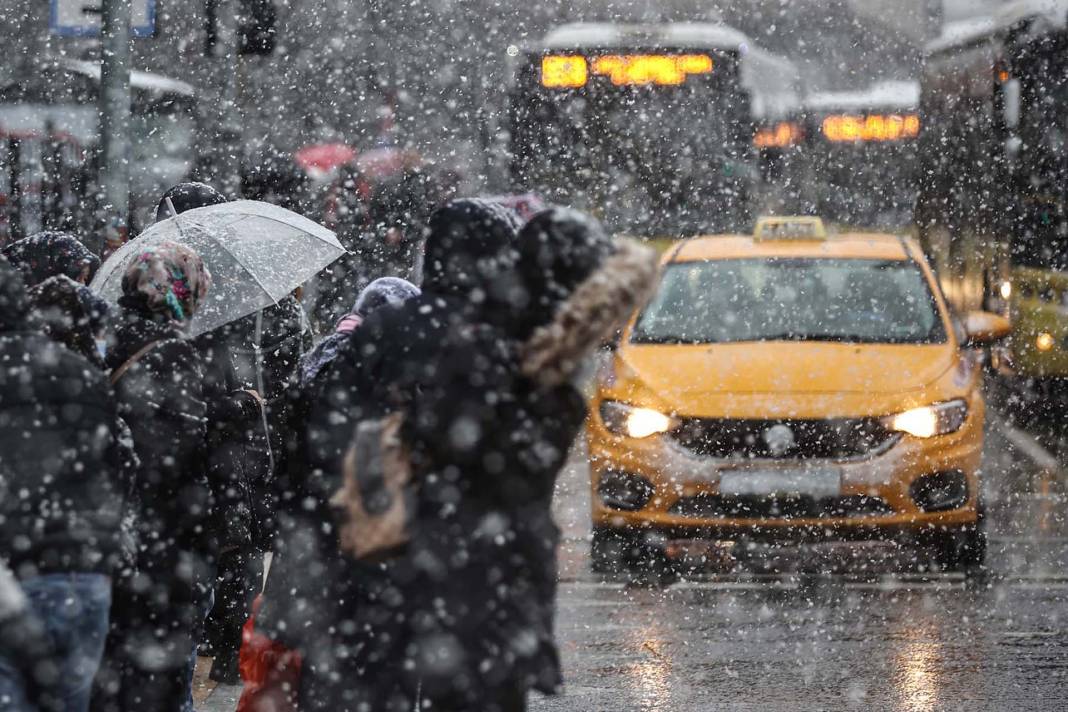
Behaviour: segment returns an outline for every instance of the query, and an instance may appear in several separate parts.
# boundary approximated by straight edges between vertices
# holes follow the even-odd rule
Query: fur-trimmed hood
[[[630,239],[619,239],[615,250],[558,306],[551,321],[537,328],[520,348],[521,369],[524,374],[544,387],[556,386],[568,380],[587,355],[601,344],[637,309],[644,305],[656,284],[658,261],[655,251]]]

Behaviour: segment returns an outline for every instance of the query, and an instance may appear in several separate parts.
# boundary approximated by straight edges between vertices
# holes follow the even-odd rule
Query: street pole
[[[240,0],[207,0],[206,6],[209,10],[211,39],[208,46],[208,52],[213,68],[213,76],[217,79],[215,108],[211,123],[211,135],[206,138],[211,150],[213,175],[209,180],[219,186],[224,194],[231,197],[239,197],[241,185],[241,169],[243,155],[241,109],[241,69],[239,28],[241,9]]]
[[[99,102],[101,149],[102,214],[105,234],[104,254],[109,254],[123,244],[127,238],[129,201],[130,111],[130,0],[102,0],[101,75]]]

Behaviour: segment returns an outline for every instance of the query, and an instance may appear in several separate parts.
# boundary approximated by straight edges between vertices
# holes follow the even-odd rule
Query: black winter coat
[[[0,543],[0,553],[19,576],[73,571],[110,573],[115,564],[119,544],[118,535],[124,488],[117,439],[118,430],[115,400],[105,375],[84,358],[37,332],[0,329]]]
[[[142,549],[138,564],[154,569],[163,569],[182,557],[194,565],[198,573],[204,573],[214,553],[211,486],[204,460],[209,408],[204,389],[202,364],[199,354],[175,327],[152,320],[127,308],[114,331],[115,344],[108,352],[107,360],[109,368],[118,369],[147,344],[157,344],[125,372],[115,385],[121,415],[129,426],[141,465],[137,489],[140,501],[138,524]]]
[[[430,358],[452,330],[459,331],[464,323],[458,301],[425,295],[411,299],[399,308],[383,307],[375,312],[339,347],[337,357],[321,370],[311,382],[289,390],[290,437],[283,451],[277,488],[280,498],[278,534],[265,599],[258,621],[262,629],[289,646],[318,649],[327,660],[333,655],[324,633],[343,615],[352,594],[353,567],[341,558],[329,498],[341,487],[340,462],[356,423],[362,418],[379,416],[392,409],[391,394],[400,392],[368,381],[370,372],[382,373],[382,381],[420,378],[417,364]]]
[[[235,493],[229,473],[212,466],[209,446],[213,424],[243,418],[243,400],[226,392],[225,387],[206,377],[200,353],[174,325],[159,322],[131,306],[123,306],[107,365],[116,370],[148,344],[157,344],[120,375],[115,386],[122,415],[129,425],[140,464],[136,482],[138,549],[134,570],[114,581],[112,621],[105,656],[94,697],[94,709],[129,709],[180,710],[184,704],[185,670],[189,656],[200,637],[218,555]],[[117,690],[98,684],[118,682]]]
[[[556,578],[555,553],[559,533],[549,513],[555,477],[586,414],[583,400],[570,386],[541,391],[515,373],[515,357],[500,332],[472,321],[462,300],[425,294],[396,309],[384,309],[370,316],[299,401],[309,438],[294,461],[314,463],[311,469],[289,468],[291,501],[284,535],[269,581],[260,623],[272,634],[305,653],[310,678],[321,679],[336,670],[343,681],[337,688],[311,690],[325,709],[348,709],[365,700],[375,709],[407,704],[418,685],[428,695],[475,705],[498,688],[521,687],[553,691],[561,682],[552,634],[552,612]],[[406,555],[382,565],[356,561],[340,556],[329,498],[341,486],[339,460],[359,419],[378,417],[398,407],[412,414],[407,429],[421,482],[417,535]],[[427,657],[444,641],[462,652],[462,664],[436,673]],[[448,603],[448,621],[435,618],[441,600]]]
[[[301,702],[307,709],[347,710],[367,701],[370,709],[410,709],[411,689],[399,663],[405,658],[406,623],[393,620],[394,611],[377,604],[384,599],[397,603],[392,566],[343,559],[338,549],[335,519],[327,502],[340,486],[340,460],[358,421],[410,406],[421,384],[433,382],[437,352],[453,342],[467,343],[477,320],[474,291],[486,292],[505,273],[507,247],[515,232],[508,216],[497,207],[476,201],[457,201],[436,213],[431,225],[433,256],[428,246],[429,273],[424,293],[398,308],[385,307],[371,314],[340,348],[334,361],[294,398],[294,416],[301,425],[286,452],[285,502],[275,558],[259,620],[265,631],[302,652],[305,661]],[[381,670],[381,685],[375,680]]]
[[[269,549],[275,526],[274,515],[277,504],[273,482],[276,472],[271,470],[272,455],[277,469],[280,453],[288,436],[288,387],[296,378],[300,360],[311,345],[311,334],[299,301],[291,295],[261,312],[260,359],[256,357],[256,314],[250,315],[199,338],[196,344],[205,358],[206,384],[217,399],[228,395],[241,409],[213,420],[209,436],[214,470],[221,476],[229,476],[230,485],[226,490],[224,547]],[[264,399],[264,411],[244,393],[244,389],[256,390]]]
[[[562,682],[553,635],[553,612],[556,584],[556,549],[560,535],[550,513],[556,478],[586,415],[584,400],[569,384],[545,389],[518,374],[515,346],[498,330],[482,324],[460,339],[448,340],[433,358],[432,376],[411,390],[406,432],[419,481],[417,522],[407,554],[391,564],[389,587],[401,589],[400,595],[382,596],[371,587],[357,614],[370,620],[390,620],[401,629],[391,634],[391,624],[377,628],[404,643],[381,663],[400,658],[411,663],[400,688],[410,690],[418,686],[427,697],[476,709],[509,687],[554,692]],[[454,664],[442,667],[433,661],[443,647],[456,650]]]

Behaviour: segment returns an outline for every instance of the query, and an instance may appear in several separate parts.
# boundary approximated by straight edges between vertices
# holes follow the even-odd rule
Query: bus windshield
[[[543,192],[549,199],[596,210],[611,229],[648,234],[665,234],[739,226],[748,220],[744,212],[752,167],[750,97],[740,84],[737,53],[719,50],[680,50],[600,49],[577,54],[533,54],[513,96],[513,182]],[[555,57],[571,57],[586,73],[565,66],[557,76],[545,74]]]

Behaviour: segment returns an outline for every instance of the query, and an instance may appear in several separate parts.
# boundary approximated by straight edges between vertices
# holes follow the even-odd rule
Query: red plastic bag
[[[300,680],[301,658],[298,652],[286,648],[279,643],[255,631],[255,618],[262,602],[262,596],[257,596],[253,604],[253,614],[242,628],[242,642],[239,654],[239,669],[244,687],[235,712],[297,712],[296,698]]]

